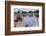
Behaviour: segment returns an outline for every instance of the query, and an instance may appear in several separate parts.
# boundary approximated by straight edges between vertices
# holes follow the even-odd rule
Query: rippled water
[[[28,25],[29,27],[32,26],[39,26],[39,18],[34,16],[31,17],[27,16],[23,18],[23,23],[24,25]]]
[[[39,17],[31,16],[33,17],[31,17],[27,16],[23,17],[23,22],[22,20],[23,24],[22,26],[25,27],[35,27],[39,26]]]

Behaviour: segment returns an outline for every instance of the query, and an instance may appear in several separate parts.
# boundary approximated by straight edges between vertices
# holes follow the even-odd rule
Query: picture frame
[[[5,35],[12,35],[25,34],[31,34],[40,33],[44,33],[45,31],[45,8],[44,5],[45,7],[44,3],[40,3],[36,2],[38,3],[34,2],[26,2],[14,1],[5,1]],[[43,7],[41,8],[42,10],[38,13],[40,14],[41,14],[40,17],[42,16],[42,18],[38,20],[40,20],[42,21],[38,23],[40,23],[42,27],[41,26],[42,29],[41,30],[37,30],[37,28],[35,28],[35,30],[31,30],[32,29],[28,28],[27,27],[24,29],[24,31],[19,30],[21,31],[18,30],[21,29],[23,30],[23,28],[18,28],[17,27],[18,31],[15,31],[16,29],[13,31],[11,31],[12,27],[11,24],[13,24],[12,21],[13,23],[12,19],[11,19],[13,14],[10,13],[14,10],[12,10],[13,8],[11,7],[17,7],[16,4],[17,6],[18,4],[18,8],[21,7],[23,9],[22,7],[27,7],[25,8],[29,7],[28,8],[32,7],[33,8],[32,6],[37,6],[35,7],[39,6],[37,7]],[[27,32],[25,29],[27,28],[27,30]],[[20,4],[21,6],[19,6]],[[34,29],[34,27],[32,28]],[[28,29],[29,29],[30,29],[29,31]],[[11,6],[11,5],[12,5],[13,6]],[[15,8],[15,10],[16,10],[16,9]],[[41,9],[39,9],[39,10],[40,10]],[[40,12],[41,12],[41,13],[40,13]]]

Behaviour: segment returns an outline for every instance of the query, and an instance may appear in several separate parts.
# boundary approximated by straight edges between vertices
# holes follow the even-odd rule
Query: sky
[[[31,11],[35,11],[40,9],[36,9],[26,8],[14,8],[14,11],[17,12],[18,10],[27,11],[25,12]]]

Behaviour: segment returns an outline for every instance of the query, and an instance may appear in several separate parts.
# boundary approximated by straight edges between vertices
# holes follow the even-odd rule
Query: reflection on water
[[[39,25],[39,17],[34,16],[30,17],[31,16],[25,16],[25,18],[24,16],[21,24],[17,24],[16,27],[38,27]]]
[[[31,17],[27,16],[23,18],[23,23],[24,25],[28,25],[29,27],[38,26],[39,26],[39,18],[34,16]]]

